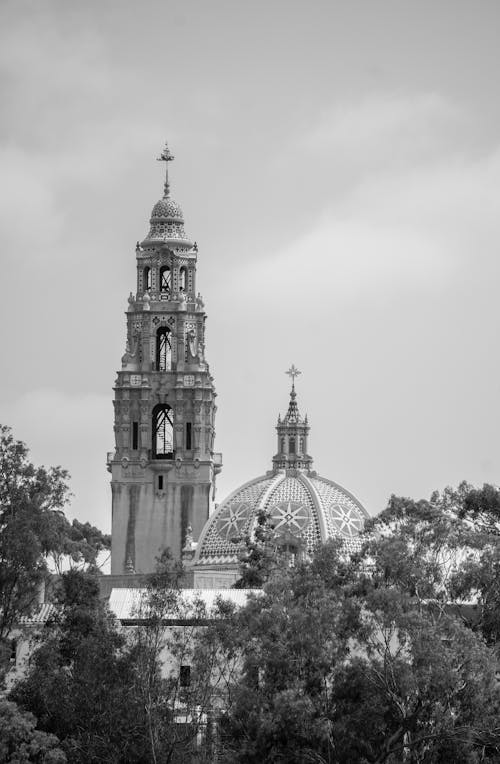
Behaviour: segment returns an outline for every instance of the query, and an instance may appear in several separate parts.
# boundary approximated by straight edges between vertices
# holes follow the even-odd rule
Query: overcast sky
[[[135,243],[146,235],[151,208],[162,194],[163,166],[155,161],[166,139],[177,159],[171,166],[172,195],[184,209],[187,233],[199,243],[198,285],[208,309],[207,354],[218,392],[216,448],[225,456],[217,498],[271,468],[277,414],[287,408],[289,381],[284,372],[293,361],[303,372],[297,381],[299,407],[311,422],[310,448],[316,470],[351,490],[373,514],[383,509],[391,492],[419,498],[458,481],[500,483],[499,243],[500,239],[500,5],[498,0],[342,0],[233,0],[131,1],[3,0],[0,4],[0,221],[2,362],[0,419],[30,446],[36,463],[61,464],[71,472],[74,498],[70,514],[109,530],[111,500],[105,456],[113,448],[112,387],[124,348],[126,295],[135,288]]]

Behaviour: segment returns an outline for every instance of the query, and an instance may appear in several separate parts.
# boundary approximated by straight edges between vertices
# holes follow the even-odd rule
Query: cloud
[[[0,421],[12,427],[14,437],[24,441],[30,450],[33,462],[37,464],[43,462],[47,466],[61,465],[71,474],[70,486],[74,496],[68,514],[94,523],[103,529],[109,528],[110,516],[109,477],[105,465],[107,450],[113,449],[112,408],[109,396],[92,394],[76,395],[54,389],[34,389],[28,393],[0,404]]]
[[[324,184],[324,177],[332,177],[329,190],[321,195],[323,206],[309,224],[309,229],[293,241],[248,262],[242,281],[244,295],[258,294],[262,305],[272,302],[273,295],[295,302],[313,295],[316,299],[316,309],[328,308],[329,299],[342,303],[400,291],[427,294],[448,288],[467,277],[478,277],[477,257],[498,271],[495,244],[500,238],[500,215],[497,190],[500,184],[500,146],[494,145],[479,152],[465,134],[472,124],[460,111],[439,95],[431,93],[412,97],[371,96],[349,105],[341,104],[330,110],[293,148],[322,159],[326,168],[340,167],[339,175],[330,175],[330,168],[317,175]],[[349,172],[339,180],[343,167],[348,166]],[[289,144],[284,151],[291,155]]]
[[[362,166],[366,169],[375,165],[391,167],[397,162],[409,163],[414,162],[415,158],[446,149],[451,125],[457,139],[469,122],[458,108],[439,94],[431,92],[411,95],[381,93],[369,95],[356,101],[337,103],[318,117],[316,123],[312,125],[296,139],[297,150],[310,157],[318,157],[323,162],[332,161],[336,164],[343,165],[348,162],[351,168]]]
[[[62,231],[63,219],[57,205],[53,188],[47,180],[48,163],[39,157],[35,158],[16,148],[0,149],[0,164],[2,175],[2,183],[0,187],[0,231],[4,248],[11,251],[18,251],[27,248],[46,249],[52,246]]]
[[[369,220],[361,218],[341,219],[333,212],[331,216],[325,215],[314,229],[286,248],[273,254],[265,261],[249,266],[241,278],[237,297],[250,300],[252,294],[259,296],[259,304],[273,309],[277,296],[281,304],[300,303],[301,298],[306,302],[312,301],[317,311],[331,308],[330,300],[343,302],[362,299],[366,294],[385,292],[403,287],[414,289],[439,288],[454,269],[453,257],[424,231],[411,231],[403,225],[389,224],[379,220]],[[434,278],[429,282],[431,271]]]

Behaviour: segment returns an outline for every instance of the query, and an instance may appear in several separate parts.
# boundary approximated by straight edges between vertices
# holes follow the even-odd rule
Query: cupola
[[[166,173],[163,197],[154,206],[151,214],[149,231],[141,246],[146,248],[153,244],[164,243],[175,249],[191,249],[194,245],[185,234],[183,213],[180,206],[170,195],[170,187],[168,173],[168,163],[174,159],[166,143],[164,149],[157,161],[165,161]]]

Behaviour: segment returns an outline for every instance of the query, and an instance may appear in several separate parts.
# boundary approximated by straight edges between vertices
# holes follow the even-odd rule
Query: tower
[[[112,476],[112,574],[154,571],[156,556],[168,546],[175,558],[180,558],[186,533],[198,538],[207,519],[215,485],[215,477],[222,465],[221,455],[214,453],[215,388],[204,353],[206,316],[201,295],[196,292],[196,271],[198,248],[185,234],[182,209],[170,196],[168,166],[174,158],[166,145],[159,159],[165,163],[166,175],[163,196],[152,209],[149,234],[136,248],[137,272],[136,293],[128,298],[126,348],[114,387],[115,439],[116,451],[108,456],[108,467]]]

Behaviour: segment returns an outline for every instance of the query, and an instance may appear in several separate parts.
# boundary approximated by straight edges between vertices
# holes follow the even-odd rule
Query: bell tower
[[[112,541],[111,574],[148,573],[154,570],[156,557],[168,546],[174,556],[179,559],[187,533],[198,538],[208,517],[215,490],[215,477],[222,467],[221,454],[214,453],[215,388],[205,357],[205,313],[203,300],[196,290],[196,271],[198,248],[185,234],[182,209],[171,197],[168,172],[169,164],[174,158],[166,145],[159,159],[165,166],[164,194],[152,210],[149,234],[136,247],[137,275],[136,292],[128,297],[126,348],[114,387],[114,425],[116,450],[108,456],[108,468],[112,476]]]

